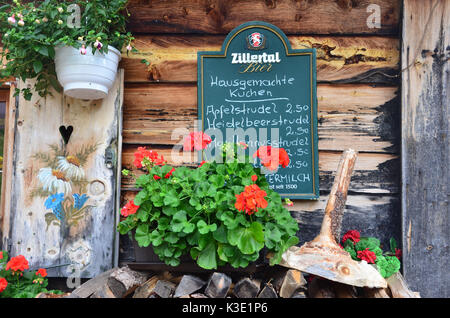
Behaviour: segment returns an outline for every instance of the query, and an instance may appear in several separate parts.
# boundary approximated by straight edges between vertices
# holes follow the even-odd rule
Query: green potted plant
[[[125,31],[126,18],[123,13],[126,8],[127,0],[117,0],[65,1],[49,0],[35,1],[24,3],[14,0],[12,4],[6,4],[0,7],[0,32],[2,36],[2,49],[1,53],[3,64],[0,70],[0,78],[16,77],[24,81],[28,79],[36,79],[33,90],[43,97],[50,93],[51,87],[61,92],[61,85],[65,94],[76,98],[87,99],[95,99],[104,98],[113,84],[122,51],[125,47],[127,52],[135,50],[131,43],[134,39],[130,33]],[[30,101],[32,94],[32,89],[27,87],[22,89],[23,96]],[[16,89],[16,95],[21,93]]]
[[[281,256],[289,247],[298,243],[297,233],[298,224],[285,207],[279,194],[269,188],[269,184],[259,168],[255,168],[243,151],[247,147],[243,144],[224,144],[220,157],[212,162],[202,162],[197,168],[181,167],[175,168],[166,164],[165,160],[154,151],[139,147],[135,154],[134,166],[146,172],[136,179],[136,186],[141,189],[134,199],[128,202],[121,211],[123,219],[117,227],[121,234],[134,234],[134,238],[140,247],[152,246],[159,259],[169,265],[176,266],[180,264],[180,257],[187,254],[202,268],[211,269],[228,264],[236,268],[245,267],[258,259],[263,248],[272,255],[270,263],[275,265],[281,261]],[[269,146],[260,148],[253,156],[259,158],[265,167],[272,169],[280,164],[284,167],[290,162],[284,149],[273,148]],[[205,149],[211,141],[210,137],[202,133],[192,133],[184,142],[184,151]],[[124,170],[122,174],[136,178],[129,170]]]

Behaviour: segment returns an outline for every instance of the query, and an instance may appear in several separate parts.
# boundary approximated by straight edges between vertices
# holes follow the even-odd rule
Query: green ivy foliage
[[[182,255],[189,254],[201,268],[214,269],[227,263],[236,268],[247,266],[259,258],[261,250],[265,247],[273,254],[270,265],[278,264],[281,260],[281,255],[291,246],[299,242],[296,234],[299,228],[297,222],[283,205],[280,195],[270,189],[265,177],[249,161],[239,162],[236,158],[222,163],[205,163],[199,168],[178,167],[169,179],[164,176],[173,169],[170,165],[154,166],[149,173],[141,176],[136,181],[136,185],[142,189],[135,197],[134,204],[141,206],[136,214],[129,216],[119,223],[118,229],[121,234],[134,232],[134,238],[141,247],[152,245],[155,253],[168,265],[178,266]],[[253,184],[252,175],[257,175],[256,184],[267,193],[268,206],[252,215],[247,215],[235,209],[236,195],[244,191],[245,186]],[[155,181],[154,176],[162,178]]]

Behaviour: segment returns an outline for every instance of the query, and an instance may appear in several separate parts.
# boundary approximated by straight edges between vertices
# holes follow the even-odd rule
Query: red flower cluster
[[[41,268],[35,273],[36,275],[37,276],[41,276],[43,278],[47,276],[47,272],[46,269],[42,268]]]
[[[268,169],[273,171],[277,169],[280,164],[283,168],[287,167],[290,161],[289,157],[285,149],[281,148],[275,148],[271,146],[262,146],[253,154],[253,158],[259,157],[262,165]]]
[[[12,257],[10,260],[7,264],[5,269],[7,270],[11,269],[14,272],[23,271],[27,269],[29,269],[29,264],[25,257],[22,255],[18,255],[20,256]]]
[[[8,284],[7,280],[4,278],[0,277],[0,293],[4,291],[6,288]]]
[[[376,259],[376,254],[373,252],[368,249],[370,248],[366,248],[365,250],[357,252],[357,256],[359,259],[367,261],[367,263],[371,263],[374,264]]]
[[[172,168],[165,176],[166,179],[170,178],[172,175],[172,174],[175,170],[175,168]]]
[[[235,208],[240,211],[244,211],[246,214],[251,215],[258,211],[258,208],[267,208],[268,202],[264,199],[267,194],[265,191],[260,189],[258,185],[252,184],[253,185],[246,186],[243,192],[237,195],[235,195],[237,199],[235,204]]]
[[[4,259],[3,258],[3,253],[4,252],[0,251],[0,260]]]
[[[139,208],[139,206],[135,205],[133,200],[130,200],[121,210],[121,215],[125,217],[129,217],[128,216],[136,213]]]
[[[158,154],[156,151],[148,150],[144,147],[138,147],[138,149],[134,154],[134,159],[133,163],[136,168],[142,168],[143,166],[142,161],[143,163],[144,158],[146,158],[154,165],[164,165],[166,162],[161,154],[160,158]]]
[[[202,132],[191,132],[185,139],[183,145],[183,150],[185,151],[202,150],[206,148],[208,144],[210,144],[212,140],[210,136]]]
[[[354,230],[348,230],[344,235],[342,239],[342,244],[344,244],[347,239],[351,239],[355,245],[360,239],[360,233],[358,231]]]
[[[255,182],[256,182],[258,177],[256,176],[258,175],[252,175],[251,178],[252,181]]]

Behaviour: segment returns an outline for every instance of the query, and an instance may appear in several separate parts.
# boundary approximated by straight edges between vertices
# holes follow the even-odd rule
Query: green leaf
[[[36,59],[33,63],[33,68],[35,73],[37,74],[41,72],[43,68],[43,65],[41,61],[37,60]]]
[[[49,52],[48,48],[44,46],[40,46],[38,49],[38,52],[42,55],[43,55],[47,57],[49,57]]]
[[[147,200],[148,196],[148,192],[144,189],[143,189],[135,196],[134,200],[134,204],[140,206]]]
[[[193,232],[195,229],[195,225],[191,223],[187,222],[185,222],[184,225],[183,229],[183,233],[189,234]]]
[[[391,238],[390,241],[390,251],[395,254],[396,251],[395,251],[397,247],[397,243],[395,239],[396,238]]]
[[[164,238],[162,233],[157,230],[155,230],[151,232],[150,237],[151,242],[154,247],[156,247],[162,244]]]
[[[178,207],[180,204],[180,200],[177,193],[174,189],[172,189],[164,195],[164,205],[174,207]]]
[[[213,223],[214,224],[209,225],[203,220],[201,220],[197,222],[197,227],[200,234],[206,234],[210,232],[214,232],[217,228],[217,225]]]
[[[180,232],[184,229],[185,225],[187,222],[186,212],[182,210],[183,211],[178,211],[173,217],[171,222],[170,223],[170,229],[175,232]]]
[[[228,243],[227,237],[227,233],[226,229],[224,225],[221,225],[217,230],[213,232],[213,238],[217,241],[221,243]]]
[[[280,244],[281,240],[282,235],[280,231],[276,225],[272,223],[267,223],[265,229],[264,234],[265,232],[265,243],[268,249],[273,249],[279,242]]]
[[[198,255],[197,264],[201,267],[205,269],[216,269],[217,267],[216,246],[214,241],[211,241]]]
[[[150,244],[152,240],[149,232],[149,228],[148,224],[142,224],[137,227],[135,235],[135,239],[140,247],[146,247]]]
[[[253,222],[249,228],[245,228],[239,227],[235,229],[228,231],[227,238],[231,245],[238,247],[240,251],[244,254],[252,254],[258,251],[264,247],[264,234],[263,229],[261,224],[257,222]]]

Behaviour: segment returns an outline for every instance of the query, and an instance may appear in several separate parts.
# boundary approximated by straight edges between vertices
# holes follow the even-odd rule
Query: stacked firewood
[[[86,282],[71,292],[60,296],[71,298],[219,298],[416,298],[421,296],[409,289],[400,273],[396,273],[387,279],[387,288],[361,288],[335,282],[316,276],[305,274],[297,270],[280,267],[276,267],[251,274],[214,272],[190,274],[181,274],[168,272],[152,273],[132,270],[127,266],[110,270]],[[37,296],[45,299],[48,295],[42,294]]]

